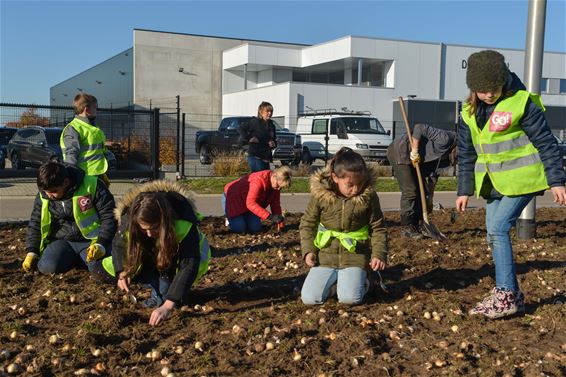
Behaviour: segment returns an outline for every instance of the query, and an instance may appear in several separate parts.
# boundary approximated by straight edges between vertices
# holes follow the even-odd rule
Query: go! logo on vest
[[[492,132],[499,132],[504,131],[508,129],[512,123],[512,112],[500,112],[494,111],[490,118],[489,130]]]
[[[81,212],[84,212],[92,208],[93,208],[92,200],[90,195],[86,195],[88,196],[82,196],[78,198],[78,202]]]

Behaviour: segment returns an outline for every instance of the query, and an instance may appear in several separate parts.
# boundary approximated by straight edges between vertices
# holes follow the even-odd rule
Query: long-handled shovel
[[[414,166],[416,170],[418,179],[421,202],[423,217],[423,225],[425,229],[431,236],[437,240],[441,241],[447,239],[445,235],[432,223],[429,221],[428,216],[426,201],[426,197],[423,183],[420,168],[417,162]],[[410,145],[412,145],[412,136],[404,104],[403,98],[399,96],[399,102],[406,130],[409,140]]]

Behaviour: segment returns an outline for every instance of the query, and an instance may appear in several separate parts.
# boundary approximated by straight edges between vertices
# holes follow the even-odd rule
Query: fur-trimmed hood
[[[338,200],[342,200],[344,198],[332,187],[335,186],[331,179],[330,165],[327,166],[318,170],[311,176],[310,183],[310,190],[312,195],[322,202],[327,203],[333,203]],[[349,199],[353,201],[357,204],[360,204],[369,200],[369,196],[375,189],[375,185],[379,174],[376,166],[371,165],[367,165],[369,172],[369,179],[365,189],[362,193]]]
[[[121,225],[122,217],[128,213],[128,210],[134,200],[140,193],[151,192],[162,192],[167,193],[167,197],[171,203],[176,213],[182,218],[192,222],[197,222],[196,213],[197,213],[193,197],[193,193],[180,183],[166,180],[154,180],[133,188],[127,192],[121,200],[117,203],[114,214],[119,226]]]

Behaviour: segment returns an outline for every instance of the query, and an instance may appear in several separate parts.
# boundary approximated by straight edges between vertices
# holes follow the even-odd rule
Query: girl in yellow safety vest
[[[556,203],[566,205],[565,175],[559,149],[543,114],[544,108],[539,95],[528,92],[517,76],[509,71],[503,55],[496,51],[486,50],[472,54],[469,58],[466,79],[470,94],[463,107],[461,115],[463,121],[460,125],[458,135],[458,195],[455,208],[461,212],[465,211],[470,196],[475,193],[487,200],[486,209],[486,221],[487,237],[495,266],[496,284],[490,294],[469,311],[471,315],[482,315],[492,319],[524,312],[524,296],[518,285],[509,231],[523,210],[535,195],[540,195],[550,187]]]
[[[302,253],[306,264],[311,267],[302,288],[301,297],[303,302],[308,305],[321,304],[332,294],[335,286],[339,302],[346,304],[360,304],[369,288],[368,269],[375,271],[384,269],[386,265],[387,249],[387,240],[383,215],[375,188],[377,173],[372,169],[368,168],[361,156],[349,148],[342,147],[326,167],[311,177],[311,198],[300,224],[300,233]]]
[[[144,306],[154,308],[150,316],[149,324],[153,326],[159,324],[168,318],[172,310],[177,306],[187,301],[191,287],[207,270],[210,251],[205,237],[198,230],[199,217],[186,189],[176,182],[162,181],[154,181],[145,184],[129,192],[117,206],[115,213],[119,223],[119,230],[114,239],[111,259],[106,259],[101,263],[107,273],[117,278],[118,289],[129,292],[132,282],[137,282],[147,285],[151,288],[151,297],[144,302]]]

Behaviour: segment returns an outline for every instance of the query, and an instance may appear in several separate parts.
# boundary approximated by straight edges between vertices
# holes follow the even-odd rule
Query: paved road
[[[33,179],[24,180],[14,181],[1,181],[0,186],[0,222],[13,221],[21,221],[29,219],[34,198],[38,190]],[[211,194],[209,195],[195,195],[196,205],[200,212],[207,216],[219,216],[223,215],[220,202],[220,195]],[[290,212],[303,212],[308,203],[309,194],[282,194],[282,207]],[[400,193],[396,192],[379,193],[382,211],[399,211]],[[436,192],[435,197],[435,203],[439,203],[446,208],[453,207],[456,196],[455,192]],[[121,196],[137,184],[130,182],[112,182],[111,190],[118,200]],[[557,206],[553,203],[551,193],[547,191],[544,196],[537,198],[537,206]],[[477,208],[485,205],[485,201],[472,198],[469,206]]]

